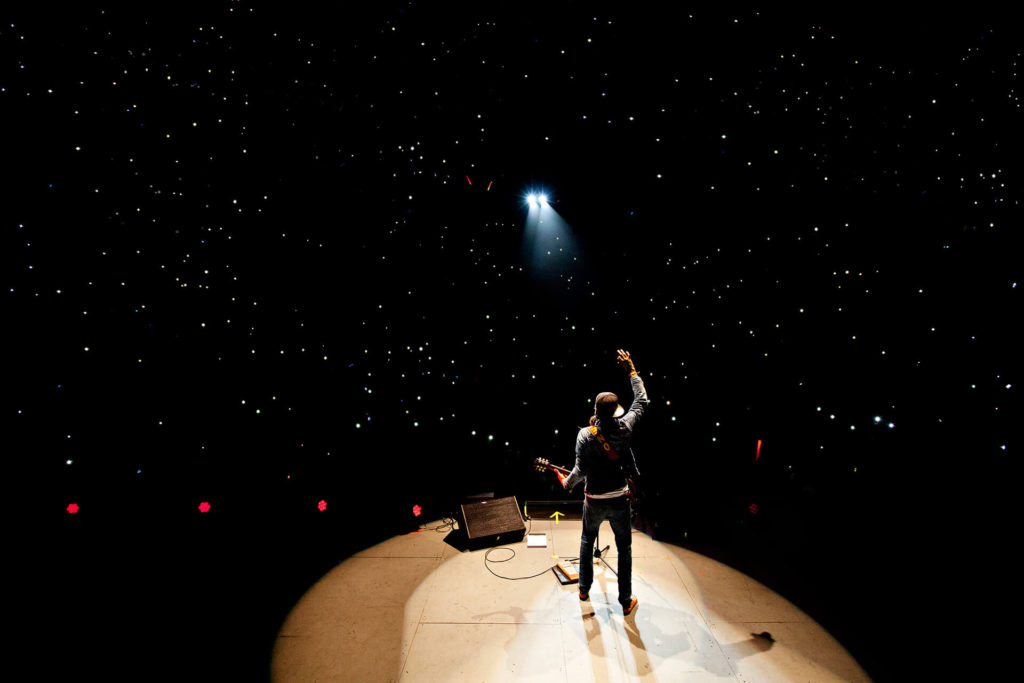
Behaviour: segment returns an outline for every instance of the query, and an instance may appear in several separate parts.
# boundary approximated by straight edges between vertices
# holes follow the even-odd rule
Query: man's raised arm
[[[644,413],[650,401],[647,396],[644,384],[637,372],[634,365],[629,352],[620,349],[617,360],[621,363],[624,369],[629,373],[630,379],[634,394],[634,400],[629,410],[625,413],[621,419],[624,422],[631,428]]]

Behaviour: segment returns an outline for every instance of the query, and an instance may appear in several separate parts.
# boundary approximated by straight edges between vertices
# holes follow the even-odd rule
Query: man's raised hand
[[[618,353],[617,361],[621,363],[623,368],[632,375],[636,373],[634,365],[629,352],[619,348]]]

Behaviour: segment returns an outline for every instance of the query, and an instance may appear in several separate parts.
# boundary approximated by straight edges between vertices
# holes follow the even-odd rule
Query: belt
[[[617,490],[601,494],[593,494],[585,493],[586,498],[594,500],[599,500],[612,499],[622,497],[629,493],[629,487],[625,486],[622,490]]]

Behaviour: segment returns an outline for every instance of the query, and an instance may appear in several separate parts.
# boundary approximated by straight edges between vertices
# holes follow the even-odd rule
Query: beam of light
[[[758,461],[762,443],[762,440],[759,439],[757,442],[755,461]]]
[[[547,189],[531,188],[524,198],[528,207],[523,236],[523,264],[527,267],[531,284],[543,287],[546,292],[571,297],[582,294],[578,276],[584,268],[582,256],[577,242],[570,227],[554,209],[552,193]]]

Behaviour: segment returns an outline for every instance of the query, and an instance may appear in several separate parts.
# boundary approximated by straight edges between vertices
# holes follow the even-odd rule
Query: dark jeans
[[[585,499],[584,505],[580,555],[579,587],[581,592],[588,593],[593,582],[593,552],[600,524],[607,519],[613,531],[618,560],[617,568],[619,591],[618,601],[625,607],[630,604],[632,595],[631,586],[631,515],[629,499],[624,497],[602,500]]]

